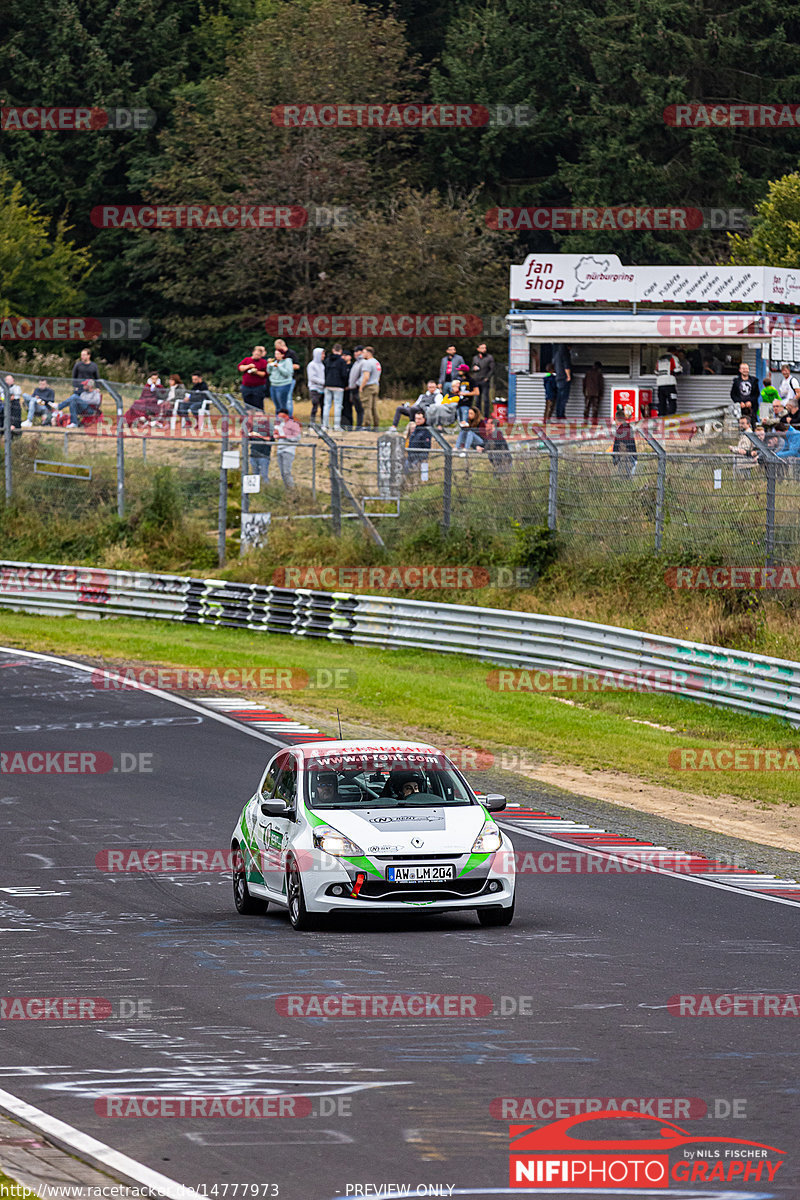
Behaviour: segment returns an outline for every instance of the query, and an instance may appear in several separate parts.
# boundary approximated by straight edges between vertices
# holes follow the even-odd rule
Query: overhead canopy
[[[513,333],[523,333],[531,340],[543,343],[650,343],[662,345],[668,342],[746,343],[766,339],[759,313],[705,312],[665,312],[641,314],[592,313],[556,310],[555,311],[510,314],[507,319]]]

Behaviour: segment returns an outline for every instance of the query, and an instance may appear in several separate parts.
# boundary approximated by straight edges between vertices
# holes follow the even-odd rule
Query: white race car
[[[271,901],[287,908],[292,926],[299,930],[312,928],[321,914],[337,911],[387,911],[476,909],[481,925],[510,925],[514,915],[515,869],[512,844],[490,814],[506,807],[503,795],[477,795],[449,759],[434,747],[416,743],[321,741],[280,750],[270,761],[253,796],[245,805],[232,835],[234,902],[240,914],[263,911]]]

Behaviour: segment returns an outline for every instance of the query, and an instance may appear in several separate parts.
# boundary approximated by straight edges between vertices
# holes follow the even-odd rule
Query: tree
[[[795,172],[769,183],[767,197],[756,207],[756,216],[750,236],[733,235],[730,240],[730,262],[736,265],[765,265],[796,268],[800,266],[800,174]]]
[[[23,201],[23,190],[20,183],[12,181],[8,174],[2,173],[0,177],[0,316],[79,316],[83,298],[82,284],[89,270],[90,256],[86,249],[78,248],[66,237],[69,228],[62,219],[55,224],[55,233],[51,234],[51,220],[39,213],[35,205],[26,205]]]

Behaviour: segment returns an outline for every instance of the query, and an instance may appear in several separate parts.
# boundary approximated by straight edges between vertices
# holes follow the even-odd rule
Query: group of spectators
[[[733,451],[742,466],[753,466],[761,457],[748,434],[752,432],[780,458],[800,458],[800,381],[792,374],[789,364],[783,364],[777,388],[773,386],[770,377],[766,377],[759,393],[757,380],[750,377],[749,368],[743,363],[731,389],[733,415],[738,417],[740,437]],[[770,410],[763,420],[759,420],[759,402],[770,404]]]
[[[102,391],[99,385],[99,374],[97,366],[91,359],[91,351],[85,348],[72,366],[72,393],[66,400],[56,402],[55,392],[46,378],[41,377],[31,393],[26,393],[11,373],[4,376],[11,400],[11,427],[31,428],[37,416],[41,417],[43,425],[62,425],[68,428],[77,428],[82,421],[99,415],[102,401]],[[22,419],[23,405],[27,416]],[[3,406],[0,400],[0,412]]]

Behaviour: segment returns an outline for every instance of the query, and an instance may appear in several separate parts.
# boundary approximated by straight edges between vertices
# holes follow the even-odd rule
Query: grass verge
[[[290,669],[294,672],[349,668],[347,686],[335,689],[248,693],[250,699],[262,699],[280,711],[314,717],[328,732],[334,732],[337,706],[345,726],[359,723],[393,736],[421,737],[436,744],[508,752],[506,762],[521,758],[530,763],[543,759],[593,770],[616,770],[650,782],[712,796],[731,795],[766,806],[800,804],[796,771],[683,771],[670,766],[670,752],[680,748],[797,748],[797,732],[778,720],[744,716],[674,696],[621,693],[586,695],[574,707],[552,696],[491,690],[486,680],[493,666],[466,657],[411,650],[393,650],[172,623],[120,618],[92,622],[69,617],[58,620],[0,610],[0,644],[56,654],[88,656],[117,664],[140,663],[219,670]]]

